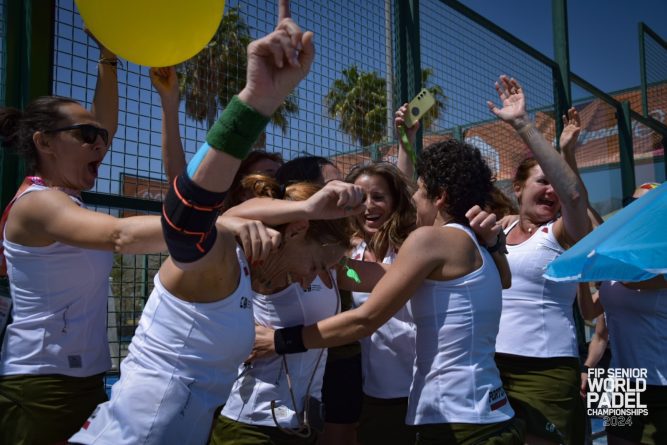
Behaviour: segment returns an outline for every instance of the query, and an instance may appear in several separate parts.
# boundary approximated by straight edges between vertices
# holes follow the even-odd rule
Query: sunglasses
[[[96,142],[98,136],[101,137],[105,145],[108,145],[109,141],[109,134],[107,130],[91,124],[77,124],[69,126],[45,131],[43,133],[53,133],[65,131],[77,130],[80,136],[79,139],[85,143],[92,144]]]

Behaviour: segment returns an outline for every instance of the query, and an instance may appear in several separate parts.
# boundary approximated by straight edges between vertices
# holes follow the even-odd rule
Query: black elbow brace
[[[202,188],[193,182],[185,171],[175,179],[164,200],[161,220],[163,234],[170,254],[174,260],[184,263],[194,262],[204,256],[214,245],[217,235],[215,228],[216,219],[220,212],[226,193],[211,192]]]

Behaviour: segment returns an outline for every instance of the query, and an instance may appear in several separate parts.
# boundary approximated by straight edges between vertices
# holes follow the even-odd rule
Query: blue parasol
[[[556,259],[548,266],[544,275],[548,279],[556,281],[573,281],[586,282],[612,280],[634,282],[647,280],[659,274],[667,274],[667,186],[664,184],[651,191],[618,212]]]

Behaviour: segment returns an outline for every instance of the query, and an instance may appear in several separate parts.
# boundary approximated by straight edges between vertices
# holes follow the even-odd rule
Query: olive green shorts
[[[444,444],[451,445],[524,445],[524,427],[523,422],[515,417],[505,422],[489,424],[466,424],[460,423],[416,425],[416,445],[440,445]]]
[[[365,395],[363,397],[362,408],[358,430],[358,442],[362,445],[378,445],[393,444],[400,445],[407,444],[411,445],[415,443],[415,435],[416,431],[414,426],[406,425],[405,421],[408,407],[408,398],[382,399],[372,397]]]
[[[226,417],[219,415],[214,422],[209,445],[216,445],[311,445],[316,443],[317,439],[317,433],[313,430],[309,437],[301,437],[283,432],[276,427],[253,425],[235,421]]]
[[[517,356],[504,354],[496,354],[495,359],[509,401],[517,416],[526,423],[526,434],[531,434],[550,441],[567,445],[579,445],[584,443],[586,421],[584,404],[579,393],[580,372],[578,359],[573,357],[538,358]]]
[[[607,425],[605,429],[608,435],[614,436],[638,443],[647,444],[667,444],[667,386],[647,385],[646,390],[641,393],[641,403],[646,405],[648,411],[648,415],[624,416],[602,419]]]
[[[8,376],[0,377],[0,444],[50,444],[66,440],[80,429],[97,405],[107,400],[102,373],[94,376],[81,378],[60,375]]]

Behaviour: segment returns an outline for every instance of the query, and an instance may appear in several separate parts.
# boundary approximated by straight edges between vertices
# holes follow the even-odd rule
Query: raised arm
[[[567,112],[567,114],[562,116],[563,124],[564,127],[560,137],[560,144],[562,155],[567,163],[577,176],[579,180],[583,182],[577,165],[575,153],[577,142],[581,129],[581,123],[579,115],[575,107],[571,107]],[[589,204],[587,211],[593,228],[597,227],[604,222],[602,218],[596,210]]]
[[[515,79],[511,79],[506,76],[501,76],[495,86],[502,104],[502,108],[498,108],[492,101],[487,102],[492,113],[512,126],[530,149],[560,199],[562,216],[562,223],[558,223],[554,230],[559,241],[567,247],[572,245],[590,231],[590,222],[587,215],[588,201],[587,191],[581,180],[564,159],[547,141],[528,116],[526,112],[523,89]]]
[[[100,52],[100,57],[98,63],[98,74],[94,96],[91,111],[95,118],[109,133],[109,145],[117,131],[119,106],[118,91],[117,66],[118,60],[116,55],[105,47],[92,35],[88,29],[85,30],[89,37],[95,41],[99,48]]]
[[[410,180],[414,180],[415,166],[409,153],[402,136],[402,131],[404,131],[409,144],[414,148],[416,140],[416,135],[420,127],[420,122],[418,121],[411,127],[405,127],[405,116],[408,112],[408,105],[406,102],[396,111],[394,123],[398,137],[398,153],[397,168]]]
[[[217,234],[215,223],[225,196],[241,163],[268,122],[271,115],[283,102],[286,97],[308,73],[314,57],[314,49],[311,32],[302,33],[298,26],[289,16],[289,1],[281,0],[279,23],[274,32],[248,45],[248,60],[246,84],[242,91],[230,101],[218,122],[210,129],[204,144],[189,163],[185,172],[181,173],[171,186],[164,203],[162,223],[166,241],[172,258],[181,267],[188,263],[188,268],[198,267],[215,244]],[[206,260],[215,262],[216,258]]]
[[[178,110],[179,106],[179,97],[178,80],[175,68],[173,67],[155,68],[151,68],[149,72],[150,78],[153,85],[160,97],[162,108],[162,160],[165,173],[167,177],[168,183],[172,183],[176,176],[182,172],[186,166],[185,155],[180,134]]]

